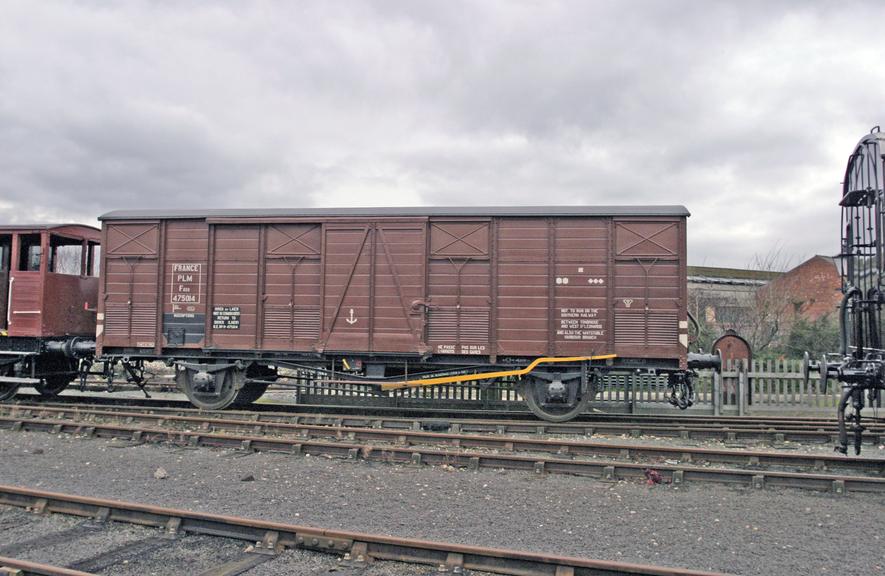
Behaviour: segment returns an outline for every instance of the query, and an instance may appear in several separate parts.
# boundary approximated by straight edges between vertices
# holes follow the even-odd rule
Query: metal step
[[[41,381],[41,379],[35,378],[13,377],[5,376],[0,376],[0,383],[6,383],[29,384],[39,384]]]

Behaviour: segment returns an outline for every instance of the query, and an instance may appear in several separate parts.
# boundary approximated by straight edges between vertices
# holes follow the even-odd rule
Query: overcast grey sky
[[[837,252],[839,184],[850,149],[871,126],[885,121],[885,70],[881,37],[884,2],[732,2],[693,1],[629,2],[416,1],[362,2],[104,1],[0,0],[0,205],[7,220],[74,220],[94,223],[95,215],[118,208],[152,208],[536,204],[684,204],[694,213],[689,222],[690,263],[741,267],[776,246],[796,261],[813,254]]]

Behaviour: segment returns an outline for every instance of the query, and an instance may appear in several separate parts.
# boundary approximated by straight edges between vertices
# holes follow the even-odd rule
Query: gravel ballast
[[[0,527],[3,537],[0,555],[13,556],[18,559],[100,573],[104,576],[163,576],[201,573],[242,557],[249,543],[243,541],[203,535],[182,535],[173,539],[164,538],[159,529],[121,523],[96,524],[82,518],[58,514],[36,515],[19,508],[0,506]],[[271,558],[249,571],[249,576],[278,576],[296,574],[304,576],[336,574],[343,576],[357,573],[361,576],[415,576],[428,574],[428,567],[390,562],[377,562],[358,572],[341,566],[336,555],[299,550],[291,550]],[[471,572],[476,576],[483,576],[477,572]]]
[[[750,574],[885,574],[885,496],[855,494],[844,497],[796,490],[732,488],[704,483],[679,487],[624,482],[610,483],[586,478],[518,472],[470,471],[439,467],[416,467],[267,453],[246,455],[213,449],[188,449],[159,445],[126,446],[118,442],[47,434],[4,431],[0,433],[0,482],[63,492],[324,527],[613,560]],[[158,467],[168,472],[165,479],[154,478]],[[251,474],[255,481],[240,481]]]

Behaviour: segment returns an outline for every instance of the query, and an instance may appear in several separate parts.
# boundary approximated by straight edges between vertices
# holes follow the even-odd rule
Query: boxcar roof
[[[113,211],[100,216],[99,220],[167,219],[242,218],[315,217],[385,217],[420,216],[459,217],[486,216],[643,216],[689,216],[688,210],[682,205],[656,205],[654,206],[543,206],[439,207],[321,208],[242,209],[182,210],[123,210]]]

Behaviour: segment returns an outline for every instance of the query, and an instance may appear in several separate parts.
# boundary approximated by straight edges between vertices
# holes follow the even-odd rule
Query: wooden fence
[[[807,384],[803,378],[801,361],[791,360],[755,360],[749,367],[740,361],[727,363],[721,373],[702,371],[697,379],[695,404],[685,413],[744,415],[769,412],[790,413],[832,413],[841,397],[841,385],[832,379],[825,388],[814,373]],[[376,406],[427,406],[432,399],[432,405],[442,408],[487,409],[525,409],[515,381],[500,381],[481,386],[464,384],[397,390],[389,394],[378,395],[369,385],[348,384],[331,391],[306,380],[298,394],[300,403],[351,404],[355,402]],[[611,375],[604,378],[593,404],[594,409],[610,412],[644,413],[677,411],[668,402],[666,377],[642,374],[628,375]]]
[[[695,413],[743,415],[753,413],[774,412],[787,413],[832,412],[838,404],[841,394],[841,385],[832,379],[823,387],[814,373],[806,384],[803,377],[801,360],[755,360],[749,366],[743,361],[727,362],[720,374],[713,371],[702,371],[696,383],[696,397],[694,405],[687,411]],[[666,393],[666,379],[662,377],[633,377],[620,377],[617,382],[609,378],[597,398],[597,406],[602,409],[623,412],[658,412],[662,406],[669,406]]]

